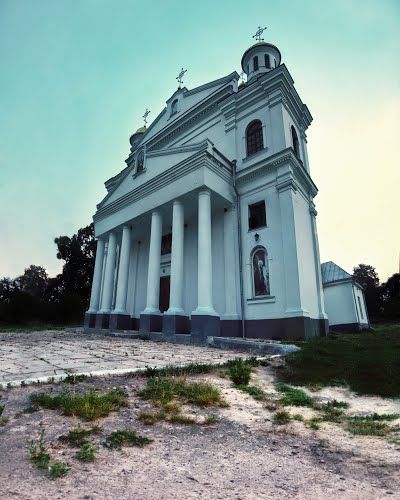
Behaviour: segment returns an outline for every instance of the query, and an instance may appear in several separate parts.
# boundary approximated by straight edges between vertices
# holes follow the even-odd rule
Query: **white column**
[[[218,316],[213,307],[212,292],[212,252],[211,229],[211,192],[208,190],[200,190],[198,198],[198,305],[196,310],[191,314],[200,315],[207,315]]]
[[[150,248],[149,253],[148,273],[147,292],[147,300],[146,307],[142,314],[160,314],[159,307],[160,275],[161,244],[162,232],[162,215],[157,211],[153,211],[152,215],[151,226]]]
[[[319,319],[328,319],[327,315],[325,312],[325,308],[323,290],[323,286],[321,272],[321,268],[319,248],[316,221],[316,216],[317,214],[314,203],[311,200],[310,204],[310,208],[311,226],[313,243],[315,271],[316,277],[317,296],[319,315]]]
[[[116,236],[115,232],[110,232],[109,236],[107,256],[103,288],[103,292],[102,305],[101,313],[111,313],[111,308],[113,292],[114,276],[116,257]]]
[[[130,256],[131,234],[130,227],[127,225],[123,225],[122,240],[120,252],[119,270],[118,272],[116,298],[114,313],[119,314],[126,314],[126,301],[128,281],[129,263]]]
[[[184,315],[183,304],[183,274],[184,236],[184,207],[181,201],[175,200],[173,204],[172,242],[171,259],[170,306],[168,310],[163,314],[174,315]]]
[[[96,313],[99,308],[101,286],[101,282],[103,267],[103,261],[104,255],[105,243],[104,239],[99,238],[97,242],[97,247],[95,263],[91,292],[90,305],[88,313]]]
[[[238,319],[237,308],[237,300],[236,296],[237,292],[237,287],[236,278],[238,266],[236,265],[235,254],[235,223],[236,211],[234,207],[230,207],[224,211],[224,275],[225,297],[225,310],[224,319]]]

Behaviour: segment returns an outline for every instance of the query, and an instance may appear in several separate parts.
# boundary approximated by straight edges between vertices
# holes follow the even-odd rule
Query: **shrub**
[[[252,366],[240,358],[228,363],[228,374],[232,381],[236,385],[248,385],[250,381],[251,376]]]
[[[70,469],[70,468],[68,464],[59,460],[56,460],[49,468],[49,474],[50,478],[54,480],[58,478],[62,477],[66,475]]]
[[[278,425],[284,425],[290,422],[291,418],[289,413],[285,410],[281,410],[276,412],[273,417],[273,424]]]
[[[128,429],[111,432],[107,437],[102,445],[110,449],[121,449],[122,446],[128,446],[132,447],[135,446],[142,447],[154,441],[148,438],[137,435],[135,431]]]
[[[37,441],[32,440],[29,447],[30,460],[34,466],[40,469],[47,469],[50,459],[50,455],[47,451],[44,438],[45,432],[42,428],[39,433],[39,437]]]
[[[93,446],[88,443],[84,443],[80,448],[76,455],[75,455],[77,459],[83,462],[93,462],[95,459],[95,453],[97,449]]]

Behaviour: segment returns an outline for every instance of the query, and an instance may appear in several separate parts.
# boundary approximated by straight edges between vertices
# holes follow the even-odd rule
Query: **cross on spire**
[[[259,26],[257,31],[256,31],[255,35],[252,36],[252,38],[255,38],[258,42],[263,41],[265,40],[262,38],[261,37],[263,33],[267,28],[267,27],[262,28]]]
[[[144,120],[144,126],[148,125],[147,124],[147,118],[151,111],[147,109],[147,106],[144,114],[142,117]]]
[[[183,82],[183,77],[184,75],[187,71],[187,69],[184,70],[183,67],[182,67],[180,72],[176,78],[179,84],[179,87],[177,88],[181,88],[181,86]]]

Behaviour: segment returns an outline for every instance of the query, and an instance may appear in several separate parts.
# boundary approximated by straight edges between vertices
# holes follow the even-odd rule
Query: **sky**
[[[190,89],[240,69],[241,56],[253,42],[252,36],[259,25],[266,26],[265,40],[277,45],[294,80],[296,89],[315,117],[308,131],[308,149],[312,177],[319,189],[316,199],[321,261],[332,260],[350,272],[355,265],[363,263],[375,266],[382,282],[399,269],[400,234],[400,165],[398,148],[400,143],[400,3],[396,0],[263,0],[218,2],[214,0],[108,0],[0,0],[0,276],[17,277],[31,264],[44,266],[51,277],[60,271],[62,263],[57,259],[54,237],[71,234],[90,223],[97,204],[105,195],[104,181],[121,171],[129,152],[129,136],[143,124],[142,116],[146,106],[151,110],[150,121],[156,117],[176,88],[176,76],[182,66],[188,69],[184,85]]]

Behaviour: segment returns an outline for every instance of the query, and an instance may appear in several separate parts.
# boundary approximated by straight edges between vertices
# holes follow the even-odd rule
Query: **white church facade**
[[[236,72],[191,90],[181,86],[166,102],[166,107],[149,126],[139,129],[130,139],[131,148],[126,168],[105,183],[108,193],[98,206],[94,218],[95,233],[98,243],[90,306],[85,318],[85,331],[112,330],[133,330],[145,334],[156,331],[161,338],[184,339],[200,344],[209,336],[281,339],[292,339],[327,334],[328,319],[325,313],[314,200],[318,191],[310,175],[306,133],[313,118],[295,89],[293,80],[275,45],[259,41],[244,53],[241,63],[248,82],[239,84],[239,76]]]

